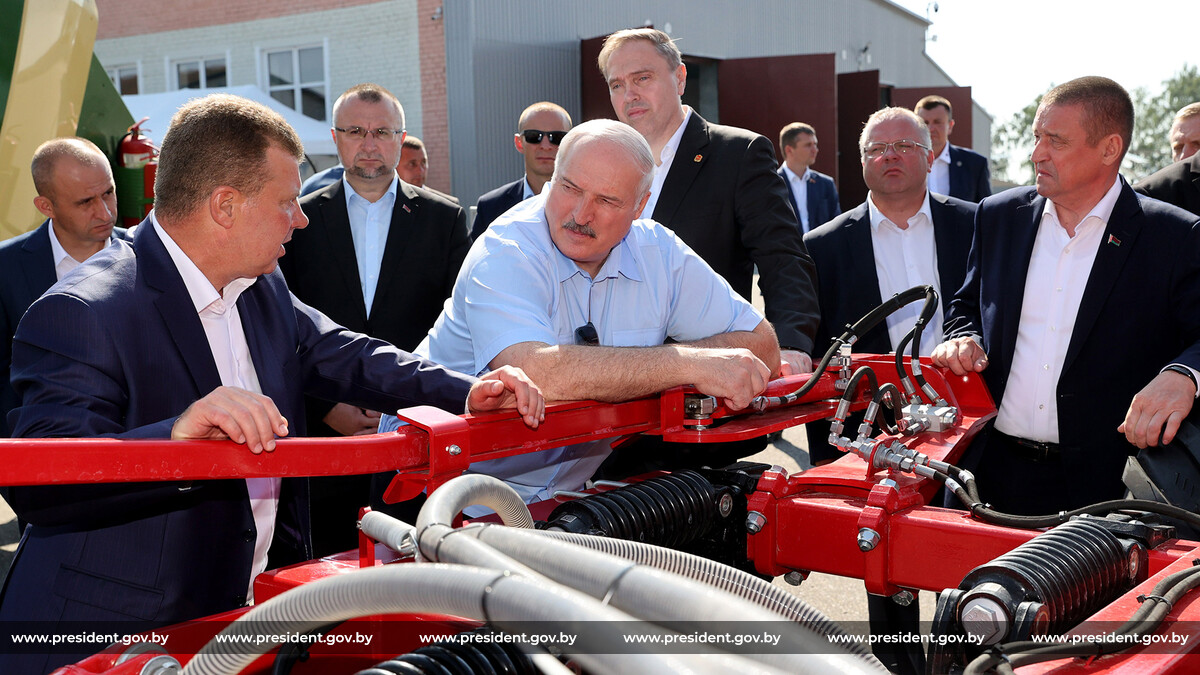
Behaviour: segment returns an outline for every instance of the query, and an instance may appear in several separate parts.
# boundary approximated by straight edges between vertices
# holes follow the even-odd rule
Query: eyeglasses
[[[373,135],[380,141],[389,141],[401,136],[405,133],[404,129],[397,130],[385,128],[380,128],[372,130],[354,126],[356,127],[342,128],[334,127],[334,130],[344,134],[355,140],[365,140],[368,136]]]
[[[521,132],[525,142],[532,144],[537,144],[541,142],[544,136],[548,137],[551,144],[556,146],[560,144],[567,133],[566,131],[545,131],[528,129]]]
[[[597,330],[592,322],[588,321],[586,324],[579,327],[575,330],[575,339],[577,345],[588,345],[595,346],[599,345],[599,338]]]
[[[911,140],[900,140],[892,143],[880,142],[876,142],[868,144],[863,151],[863,155],[868,159],[876,159],[884,156],[889,148],[893,149],[898,155],[907,155],[915,152],[918,147],[929,152],[929,147]]]

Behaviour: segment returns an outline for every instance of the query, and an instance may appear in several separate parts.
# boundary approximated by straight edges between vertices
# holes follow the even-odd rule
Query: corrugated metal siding
[[[788,54],[835,53],[838,73],[879,69],[881,83],[903,86],[954,84],[924,53],[925,21],[885,0],[763,0],[736,4],[714,0],[608,0],[601,2],[554,0],[446,0],[447,63],[454,193],[466,204],[473,204],[480,194],[523,175],[523,164],[511,141],[521,109],[537,100],[553,100],[579,118],[579,41],[627,27],[651,24],[675,36],[684,54],[715,58],[745,58]],[[870,63],[859,63],[859,52],[869,43]]]

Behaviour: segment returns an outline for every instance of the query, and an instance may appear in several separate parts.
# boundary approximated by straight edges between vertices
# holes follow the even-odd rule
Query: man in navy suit
[[[933,352],[934,363],[950,367],[954,373],[981,372],[1000,410],[992,430],[973,444],[963,462],[976,473],[981,497],[1001,511],[1025,514],[1051,513],[1123,496],[1122,472],[1127,456],[1138,449],[1171,441],[1193,407],[1200,354],[1200,227],[1196,215],[1136,194],[1117,172],[1133,133],[1133,106],[1125,89],[1107,78],[1083,77],[1053,88],[1041,101],[1033,124],[1036,188],[1014,188],[980,204],[965,284],[950,306],[945,332],[949,339]]]
[[[514,136],[514,145],[517,151],[523,155],[525,168],[524,177],[482,195],[477,202],[475,219],[471,231],[472,240],[477,239],[497,217],[525,199],[541,193],[542,189],[552,176],[560,142],[573,125],[570,116],[564,108],[547,100],[528,106],[519,116],[518,131]]]
[[[947,195],[976,203],[991,194],[990,171],[987,158],[970,150],[953,145],[948,142],[954,127],[953,111],[950,102],[941,96],[931,95],[923,98],[917,103],[914,110],[929,126],[935,159],[930,171],[929,190],[934,193]]]
[[[944,300],[960,287],[964,278],[976,204],[928,192],[926,180],[933,157],[928,129],[920,118],[907,109],[893,107],[875,112],[864,126],[859,143],[864,181],[869,189],[866,202],[805,235],[805,243],[816,264],[822,314],[816,345],[827,347],[835,336],[881,303],[882,299],[916,286],[932,285]],[[916,322],[922,306],[910,303],[856,341],[856,352],[885,353],[893,351]],[[885,596],[867,596],[872,634],[919,632],[919,608],[915,602],[903,608]],[[875,644],[876,656],[894,673],[924,673],[924,652],[919,644],[899,642]],[[832,461],[842,454],[828,443],[831,423],[824,421],[806,425],[810,458],[814,466]],[[920,349],[927,356],[942,339],[943,311],[939,311],[924,329]],[[864,416],[857,412],[845,423],[846,434],[853,436]]]
[[[1195,214],[1200,214],[1200,153],[1195,153],[1188,158],[1167,166],[1144,179],[1135,186],[1135,191],[1180,207]]]
[[[380,341],[347,331],[291,296],[276,266],[286,240],[307,222],[298,204],[301,142],[285,120],[267,107],[233,96],[215,95],[187,104],[176,114],[161,146],[154,213],[142,223],[131,245],[119,242],[99,253],[31,306],[17,331],[13,353],[13,383],[23,402],[11,415],[15,437],[113,436],[122,438],[231,439],[255,453],[275,450],[277,436],[304,435],[303,394],[308,393],[382,410],[425,403],[455,412],[516,405],[533,426],[544,411],[541,396],[515,368],[491,380],[479,381],[447,371]],[[10,503],[29,523],[0,599],[0,623],[20,622],[46,634],[91,625],[109,631],[136,631],[237,608],[252,598],[253,579],[262,570],[310,557],[305,478],[10,487]],[[12,654],[0,649],[0,672],[41,673],[74,657],[69,654]]]
[[[35,151],[31,166],[36,192],[34,205],[47,219],[39,228],[0,244],[0,321],[5,331],[5,338],[0,345],[0,437],[9,437],[7,413],[19,404],[10,382],[9,371],[12,338],[26,309],[52,285],[84,261],[107,246],[115,238],[124,238],[124,229],[114,227],[117,215],[115,186],[109,162],[101,150],[87,139],[71,137],[54,139],[44,143]]]
[[[780,146],[784,155],[784,161],[777,172],[788,185],[793,208],[798,218],[803,235],[842,214],[836,186],[832,178],[811,168],[818,154],[818,142],[815,130],[811,125],[795,122],[784,127],[780,134]]]

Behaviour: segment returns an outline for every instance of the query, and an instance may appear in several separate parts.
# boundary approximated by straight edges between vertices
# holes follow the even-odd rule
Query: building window
[[[117,90],[122,95],[135,95],[139,93],[139,87],[138,68],[136,64],[131,65],[125,65],[106,68],[106,72]]]
[[[327,86],[325,78],[324,48],[320,46],[265,51],[265,65],[268,91],[271,96],[282,103],[312,118],[323,121],[326,117]]]
[[[177,61],[173,63],[173,80],[175,89],[197,89],[227,86],[227,69],[225,56],[212,58]]]

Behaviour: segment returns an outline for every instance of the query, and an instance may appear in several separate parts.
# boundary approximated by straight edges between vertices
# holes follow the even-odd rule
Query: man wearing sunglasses
[[[382,339],[406,350],[415,348],[438,315],[470,245],[463,208],[439,195],[398,178],[397,169],[405,137],[403,108],[393,94],[377,84],[359,84],[341,95],[334,104],[332,134],[345,172],[342,179],[299,200],[310,225],[294,234],[280,265],[291,290],[300,299],[351,330]],[[318,556],[354,547],[358,509],[367,503],[371,485],[369,476],[319,478],[312,481],[314,547]],[[345,404],[309,399],[306,404],[310,433],[326,436],[374,433],[380,413]]]
[[[477,202],[476,215],[471,232],[472,240],[477,239],[498,216],[522,201],[540,193],[553,174],[559,145],[566,133],[572,126],[571,118],[565,109],[554,103],[543,101],[529,106],[520,115],[517,132],[514,136],[514,147],[524,156],[525,174],[522,178],[482,195]]]
[[[738,409],[747,407],[779,370],[779,350],[772,326],[672,232],[648,219],[635,220],[646,202],[654,165],[648,144],[634,129],[613,120],[593,120],[574,128],[564,139],[553,178],[542,194],[506,212],[473,244],[450,301],[417,352],[442,365],[464,373],[484,373],[507,364],[521,364],[550,400],[624,401],[688,383]],[[578,490],[610,452],[610,439],[474,464],[470,470],[504,478],[529,502],[550,499],[557,490]]]

